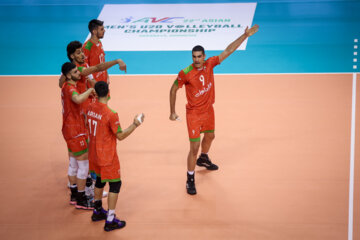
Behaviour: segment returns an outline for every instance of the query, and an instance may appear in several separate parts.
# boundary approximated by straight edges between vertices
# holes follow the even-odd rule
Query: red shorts
[[[101,177],[101,182],[113,182],[120,181],[121,177],[120,176],[120,165],[119,160],[117,154],[115,154],[112,164],[107,166],[99,166],[96,162],[92,161],[89,161],[89,168],[90,172],[94,172],[97,176]]]
[[[215,127],[215,123],[214,108],[211,106],[208,111],[200,113],[199,113],[195,111],[187,111],[186,115],[187,121],[188,132],[190,141],[200,141],[200,133],[209,132],[214,132]]]
[[[66,141],[69,152],[73,153],[74,156],[78,156],[83,154],[84,153],[88,152],[87,136],[85,135],[83,135]]]

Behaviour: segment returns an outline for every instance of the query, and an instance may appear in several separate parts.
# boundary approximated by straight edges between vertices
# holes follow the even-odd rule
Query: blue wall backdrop
[[[249,40],[246,51],[238,51],[231,56],[216,69],[216,73],[306,73],[353,72],[354,46],[354,39],[360,39],[360,1],[308,0],[301,1],[289,0],[282,1],[258,0],[253,23],[260,24],[260,31]],[[88,33],[87,26],[89,19],[97,18],[104,4],[111,3],[125,4],[150,3],[207,3],[250,2],[248,1],[154,1],[149,0],[101,1],[83,1],[57,0],[20,1],[16,0],[2,0],[0,4],[0,19],[2,23],[0,43],[0,75],[38,75],[59,74],[62,63],[66,61],[66,44],[73,40],[84,41]],[[174,74],[191,63],[191,51],[149,52],[129,52],[106,52],[106,60],[121,58],[128,64],[128,74]],[[218,55],[221,51],[208,51],[207,56]],[[111,69],[109,74],[119,74],[119,70]]]

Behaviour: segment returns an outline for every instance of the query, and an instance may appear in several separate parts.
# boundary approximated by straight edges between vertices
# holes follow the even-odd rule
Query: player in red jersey
[[[97,20],[98,19],[94,19],[89,22],[88,27],[89,30],[91,35],[90,39],[84,43],[83,48],[84,53],[86,58],[85,61],[89,64],[87,65],[92,66],[105,62],[105,52],[104,52],[102,44],[100,40],[104,37],[105,31],[103,24],[103,21]],[[109,77],[107,71],[102,71],[94,74],[94,77],[96,81],[104,81],[108,83],[109,83]]]
[[[81,89],[78,90],[81,91],[94,86],[96,82],[93,77],[93,75],[104,70],[106,70],[118,63],[120,69],[126,73],[126,64],[120,59],[112,61],[100,63],[94,66],[89,67],[85,60],[85,56],[83,51],[82,44],[78,41],[71,41],[67,46],[67,55],[69,59],[75,64],[76,64],[78,68],[81,73],[82,77],[78,84],[81,83]],[[87,109],[89,102],[93,100],[90,96],[89,100],[84,102],[82,108],[83,110]]]
[[[81,71],[82,79],[77,83],[81,85],[79,90],[85,90],[86,88],[93,87],[96,82],[93,75],[97,72],[100,72],[106,70],[112,66],[116,64],[116,63],[112,65],[104,64],[105,62],[101,64],[100,63],[92,67],[84,60],[86,59],[81,43],[78,41],[73,41],[68,44],[67,49],[67,55],[70,61],[74,63],[78,66],[80,73]],[[120,70],[125,71],[126,74],[126,65],[121,59],[117,59],[119,66]],[[66,78],[62,75],[59,79],[59,87],[61,88]],[[106,63],[113,62],[111,61]]]
[[[89,147],[89,160],[93,169],[89,170],[95,172],[97,176],[95,187],[95,198],[94,209],[92,217],[92,221],[106,220],[104,228],[105,231],[109,231],[125,227],[126,221],[121,221],[115,217],[115,209],[119,192],[121,186],[120,165],[116,150],[117,140],[123,140],[133,132],[144,120],[144,115],[142,114],[135,117],[133,122],[127,129],[122,130],[119,119],[118,114],[107,106],[108,98],[108,84],[102,81],[95,83],[95,90],[99,100],[90,105],[87,111],[87,118],[90,138]],[[109,182],[108,208],[108,212],[102,208],[102,193],[106,182]]]
[[[82,78],[79,71],[75,64],[68,62],[62,65],[62,74],[66,77],[66,81],[63,86],[61,91],[61,95],[63,107],[63,121],[62,130],[63,136],[67,144],[69,156],[69,161],[68,176],[71,186],[70,185],[71,191],[70,204],[75,204],[75,207],[79,209],[93,209],[93,204],[85,195],[85,185],[88,174],[89,167],[88,156],[87,140],[85,123],[81,115],[81,109],[80,104],[85,101],[94,90],[93,88],[90,88],[81,94],[76,87],[77,82]]]
[[[115,60],[98,64],[94,66],[90,67],[88,65],[85,61],[85,56],[83,52],[82,45],[79,41],[71,41],[67,46],[67,55],[70,61],[76,65],[81,75],[81,79],[77,83],[77,89],[80,94],[84,92],[89,88],[93,88],[95,84],[95,81],[92,76],[94,73],[105,70],[117,64],[119,65],[120,70],[124,70],[126,73],[126,64],[120,59]],[[85,100],[81,105],[81,111],[84,116],[85,111],[90,103],[95,101],[95,99],[91,94],[90,97]],[[91,178],[87,178],[86,189],[87,196],[93,196],[93,190],[91,190],[92,183]],[[63,74],[59,80],[59,85],[63,86],[62,85],[65,80],[65,76]],[[104,196],[108,196],[106,192],[104,192]]]
[[[173,121],[179,119],[175,111],[176,93],[185,84],[187,101],[186,110],[186,115],[188,131],[190,142],[190,150],[187,159],[187,181],[186,185],[187,193],[192,195],[196,194],[194,170],[196,165],[205,167],[209,170],[217,170],[218,166],[212,163],[208,156],[208,154],[211,144],[215,137],[214,131],[215,129],[215,121],[213,105],[215,101],[214,79],[213,68],[219,64],[237,49],[245,39],[257,32],[259,27],[257,24],[250,28],[246,28],[244,33],[234,41],[218,56],[211,57],[205,61],[205,49],[201,46],[195,46],[192,51],[193,64],[180,71],[170,91],[170,115],[169,119]],[[197,160],[196,159],[201,144],[201,154]],[[200,143],[200,133],[204,133],[203,139]]]

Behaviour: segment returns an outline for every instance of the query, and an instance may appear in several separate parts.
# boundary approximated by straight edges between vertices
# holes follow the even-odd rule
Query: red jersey
[[[81,74],[81,79],[76,83],[76,87],[80,94],[86,91],[87,89],[87,80],[86,76],[82,76]],[[83,63],[85,64],[76,64],[77,67],[80,72],[82,72],[83,69],[87,67],[88,67],[87,63]]]
[[[81,110],[80,105],[72,101],[72,96],[75,94],[79,94],[75,84],[74,86],[66,81],[63,86],[61,91],[61,95],[63,107],[63,121],[62,132],[65,140],[69,140],[86,134],[86,130],[84,121],[81,115]]]
[[[98,64],[106,62],[105,61],[105,53],[101,42],[100,40],[97,44],[93,43],[90,39],[84,43],[83,47],[83,51],[85,55],[85,60],[88,64],[90,66],[94,66]],[[104,71],[98,72],[93,74],[94,77],[96,81],[101,81],[108,82],[108,74],[106,70]]]
[[[101,103],[97,101],[89,106],[87,113],[87,122],[89,130],[90,141],[89,142],[89,161],[99,166],[108,166],[113,163],[114,155],[117,159],[117,155],[116,148],[117,142],[116,133],[122,132],[119,120],[118,114],[114,111],[109,108],[106,104]]]
[[[207,111],[209,108],[215,101],[215,92],[214,79],[213,68],[220,63],[218,56],[214,56],[206,60],[204,64],[202,69],[196,69],[192,64],[186,68],[180,71],[176,80],[180,89],[185,84],[186,92],[186,96],[188,102],[186,106],[187,110],[193,110],[201,112]]]

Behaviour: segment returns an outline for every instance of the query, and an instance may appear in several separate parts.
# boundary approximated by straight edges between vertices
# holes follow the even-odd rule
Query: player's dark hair
[[[106,97],[109,91],[108,85],[107,83],[103,81],[100,81],[95,84],[95,90],[99,98],[102,97]]]
[[[205,56],[205,50],[202,46],[198,45],[194,47],[193,46],[192,52],[199,51],[201,51]]]
[[[72,69],[76,68],[76,65],[70,62],[67,62],[63,64],[61,70],[62,73],[65,77]]]
[[[70,55],[75,53],[76,50],[80,48],[82,48],[82,46],[81,42],[77,41],[74,41],[70,42],[67,46],[67,55],[69,60],[72,61],[74,60],[72,59],[71,59]]]
[[[103,26],[103,23],[105,22],[96,19],[93,19],[89,22],[88,26],[89,32],[92,33],[92,31],[96,29],[97,27],[102,26]]]

